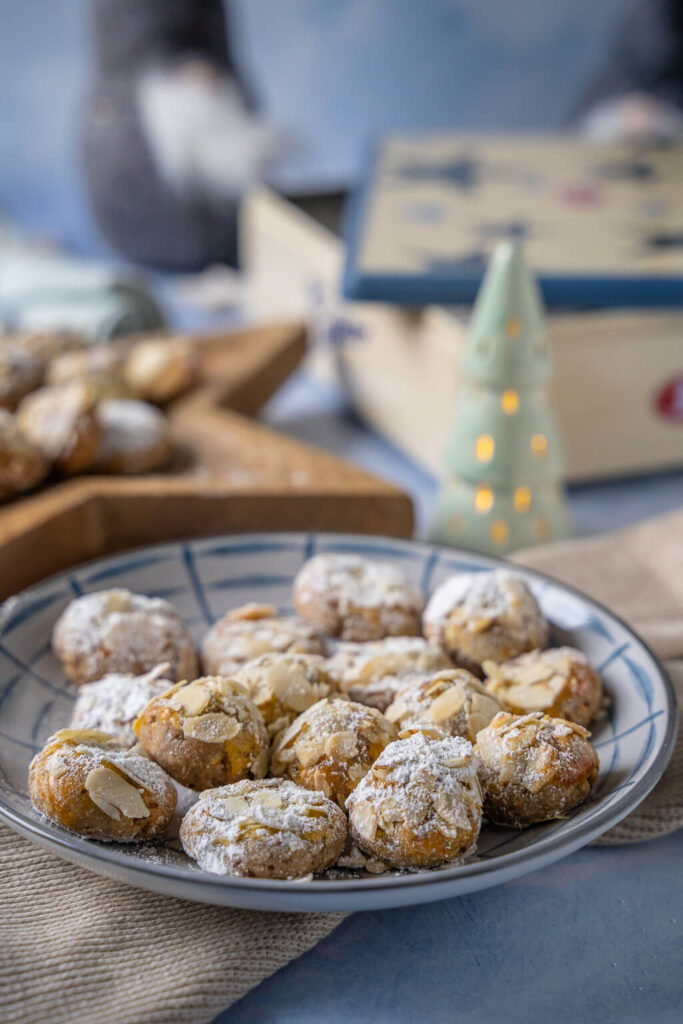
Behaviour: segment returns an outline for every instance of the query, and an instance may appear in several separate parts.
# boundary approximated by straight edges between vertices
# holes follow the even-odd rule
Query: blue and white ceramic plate
[[[593,737],[602,764],[595,793],[568,818],[520,831],[495,827],[484,828],[476,855],[463,865],[425,872],[291,882],[221,877],[204,873],[183,856],[173,839],[164,847],[103,844],[78,838],[34,812],[27,794],[27,768],[32,757],[51,733],[68,724],[75,692],[50,650],[51,628],[69,600],[82,593],[116,587],[170,599],[197,637],[228,609],[250,601],[275,604],[282,612],[291,611],[291,582],[304,561],[319,551],[345,551],[394,562],[427,594],[450,573],[495,568],[495,559],[415,543],[351,535],[275,533],[223,537],[154,547],[98,561],[57,576],[8,601],[0,610],[0,817],[14,829],[58,855],[94,871],[156,892],[209,903],[250,908],[301,911],[345,911],[406,905],[440,899],[498,884],[551,863],[593,840],[633,810],[657,782],[667,764],[675,739],[675,701],[669,680],[648,648],[627,626],[600,605],[559,583],[522,569],[553,627],[553,641],[577,646],[602,673],[610,703],[609,715],[596,725]]]

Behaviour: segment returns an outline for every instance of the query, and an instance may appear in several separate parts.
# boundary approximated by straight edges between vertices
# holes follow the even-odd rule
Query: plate
[[[138,887],[196,901],[247,908],[298,911],[345,911],[401,906],[445,898],[499,884],[553,862],[595,839],[634,809],[654,786],[669,760],[675,739],[675,697],[666,674],[642,640],[611,612],[572,589],[532,571],[514,567],[529,583],[551,624],[552,642],[578,647],[601,672],[610,702],[608,715],[595,724],[593,737],[601,762],[600,778],[590,798],[566,819],[544,823],[522,831],[485,826],[477,853],[463,865],[416,873],[297,881],[227,878],[202,872],[179,851],[173,839],[165,846],[122,846],[82,839],[47,821],[33,809],[27,794],[27,768],[32,757],[54,731],[68,724],[76,690],[66,679],[49,646],[52,627],[69,600],[84,593],[118,586],[170,600],[196,637],[227,610],[249,601],[274,604],[284,613],[292,611],[291,584],[303,561],[320,552],[348,552],[395,563],[427,594],[452,572],[487,570],[503,564],[498,560],[470,553],[384,538],[334,534],[273,533],[229,536],[151,547],[90,563],[57,576],[7,601],[0,609],[0,817],[16,831],[62,857],[88,869]]]

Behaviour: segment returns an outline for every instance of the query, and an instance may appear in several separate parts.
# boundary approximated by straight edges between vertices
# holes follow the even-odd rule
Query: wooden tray
[[[68,480],[0,508],[0,600],[54,572],[91,558],[155,542],[227,532],[284,529],[333,530],[410,536],[413,528],[412,502],[404,492],[332,455],[279,434],[250,419],[301,361],[306,351],[306,330],[301,324],[286,324],[225,335],[207,336],[199,341],[202,368],[199,386],[167,409],[178,444],[179,456],[167,472],[142,477],[86,476]]]

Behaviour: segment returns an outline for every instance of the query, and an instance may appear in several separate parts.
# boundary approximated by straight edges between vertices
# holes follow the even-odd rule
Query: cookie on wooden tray
[[[184,786],[199,791],[248,778],[262,778],[267,772],[270,749],[268,734],[262,717],[243,686],[235,681],[217,677],[203,677],[189,683],[182,682],[154,699],[143,709],[135,723],[135,729],[141,748]]]
[[[198,379],[199,363],[195,349],[189,340],[178,338],[168,339],[160,337],[139,341],[130,351],[125,362],[124,377],[130,392],[140,399],[158,404],[164,404],[187,390]]]
[[[248,663],[234,673],[234,678],[246,687],[251,698],[261,712],[271,738],[287,727],[297,716],[319,700],[328,696],[334,688],[325,669],[325,661],[321,656],[284,653],[263,654]]]
[[[425,636],[448,651],[455,663],[481,676],[481,665],[486,660],[502,662],[528,651],[548,646],[548,625],[538,604],[527,584],[519,575],[500,569],[489,572],[462,573],[449,578],[434,591],[425,610],[423,623]]]
[[[173,451],[173,447],[169,422],[166,416],[154,406],[148,403],[130,399],[107,399],[98,404],[97,417],[101,432],[100,440],[93,467],[95,471],[116,474],[138,474],[157,470],[168,464]]]
[[[587,726],[602,706],[602,683],[599,675],[580,651],[568,646],[530,652],[499,664],[487,661],[483,665],[488,690],[498,698],[504,709],[516,714],[525,714],[532,711],[541,711],[551,716],[567,719],[580,725]]]
[[[271,761],[271,773],[276,776],[286,776],[306,788],[319,790],[344,808],[346,799],[387,744],[397,737],[395,727],[375,708],[337,698],[329,698],[318,701],[297,717],[288,729],[278,735],[274,743]]]
[[[132,724],[150,700],[168,690],[174,683],[163,675],[168,669],[168,665],[162,664],[144,675],[110,674],[99,680],[80,686],[73,711],[70,728],[75,729],[93,729],[116,735],[126,746],[132,746],[138,741]]]
[[[168,663],[169,678],[174,681],[196,678],[197,661],[191,636],[172,605],[161,598],[150,598],[121,588],[87,594],[72,601],[58,619],[53,632],[53,648],[68,677],[78,685],[95,681],[110,673],[129,673],[137,675],[150,671],[162,663]]]
[[[204,671],[208,674],[230,676],[247,662],[267,653],[285,653],[322,655],[326,654],[324,637],[313,626],[294,616],[279,616],[274,606],[250,603],[229,612],[213,625],[201,641],[201,654]]]
[[[452,737],[438,731],[418,732],[388,744],[347,800],[350,834],[362,850],[395,868],[418,869],[434,867],[461,859],[471,853],[475,848],[482,820],[482,795],[477,773],[477,761],[472,745],[462,737]]]
[[[32,353],[25,351],[9,341],[0,338],[0,407],[12,411],[16,409],[23,398],[31,392],[40,387],[43,381],[44,365],[41,359]]]
[[[333,656],[327,660],[326,669],[334,683],[353,700],[377,707],[383,712],[403,688],[417,679],[421,679],[439,669],[452,668],[452,662],[444,650],[421,637],[387,637],[381,640],[366,643],[346,642],[339,643]]]
[[[294,582],[294,601],[301,616],[331,636],[344,640],[361,642],[381,639],[388,636],[416,635],[420,634],[420,618],[423,606],[422,597],[400,570],[391,564],[369,560],[356,554],[319,554],[304,564]]]
[[[385,712],[387,718],[396,725],[399,730],[424,727],[441,730],[449,735],[460,736],[474,742],[479,731],[487,726],[500,710],[500,704],[494,695],[466,669],[453,669],[436,673],[424,679],[419,680],[403,688]]]
[[[88,385],[99,399],[129,397],[131,392],[124,378],[123,369],[125,356],[117,346],[100,344],[77,350],[68,351],[55,356],[49,363],[46,374],[46,384],[51,385],[60,385],[77,381]]]
[[[542,821],[564,816],[587,797],[598,776],[599,760],[586,729],[565,719],[550,717],[540,712],[533,712],[522,716],[501,712],[477,736],[476,750],[480,761],[480,775],[484,789],[484,813],[489,820],[499,824],[523,827]]]
[[[17,423],[20,430],[29,441],[41,450],[44,456],[59,473],[66,476],[76,474],[90,469],[95,459],[100,439],[100,429],[96,413],[96,396],[88,387],[78,381],[63,385],[40,388],[24,398],[17,411]]]
[[[42,482],[49,470],[49,465],[39,449],[25,438],[20,431],[14,417],[6,410],[0,407],[0,502],[32,489]]]
[[[32,760],[29,770],[29,793],[35,807],[53,821],[79,835],[103,841],[131,842],[152,839],[162,834],[170,822],[176,807],[177,791],[172,781],[160,766],[141,754],[120,744],[117,738],[100,731],[64,729],[49,738],[45,746]]]
[[[206,871],[226,875],[281,879],[297,878],[322,871],[334,864],[344,847],[347,834],[346,816],[340,808],[321,793],[302,788],[287,780],[268,779],[257,781],[246,781],[205,791],[184,817],[180,832],[183,849]]]

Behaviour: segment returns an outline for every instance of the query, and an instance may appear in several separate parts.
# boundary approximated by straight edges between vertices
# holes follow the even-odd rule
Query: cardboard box
[[[309,368],[322,379],[342,378],[356,409],[364,420],[431,472],[443,473],[441,458],[456,409],[468,310],[432,305],[413,311],[387,304],[346,302],[339,289],[344,247],[336,232],[290,202],[264,189],[246,198],[242,214],[241,237],[250,311],[259,320],[285,316],[306,316],[315,341]],[[563,439],[567,479],[577,481],[683,466],[683,312],[634,310],[558,314],[548,318],[554,365],[551,395]]]

